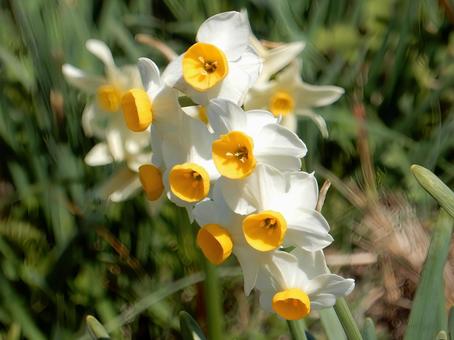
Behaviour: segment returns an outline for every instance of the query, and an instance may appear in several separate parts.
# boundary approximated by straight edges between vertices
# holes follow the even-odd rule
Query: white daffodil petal
[[[115,161],[120,161],[124,160],[125,156],[124,148],[123,143],[123,139],[121,133],[118,129],[109,129],[106,133],[106,140],[109,147],[109,149]]]
[[[292,172],[286,174],[287,186],[288,190],[286,194],[287,199],[291,202],[295,202],[298,207],[304,208],[310,210],[315,210],[318,199],[318,186],[317,181],[314,175],[304,172]]]
[[[124,182],[122,186],[112,193],[109,198],[114,202],[121,202],[126,200],[138,193],[141,187],[142,187],[139,179],[138,176],[137,177],[129,182]]]
[[[65,78],[70,84],[74,86],[80,90],[91,94],[96,93],[97,88],[102,85],[107,81],[101,77],[95,76],[90,75],[79,69],[69,64],[64,64],[62,67],[62,72]]]
[[[296,247],[291,253],[298,258],[298,264],[300,269],[305,272],[308,278],[311,279],[315,277],[320,275],[330,273],[327,266],[323,251],[318,251],[310,252],[298,247]],[[300,280],[298,286],[303,286],[306,284]]]
[[[258,272],[260,268],[258,264],[257,259],[253,256],[251,256],[251,251],[245,247],[234,247],[233,252],[234,252],[242,269],[244,284],[244,291],[246,296],[248,296],[254,287],[256,283]]]
[[[285,127],[291,131],[297,133],[298,123],[297,117],[293,114],[288,114],[284,116],[282,116],[280,123],[283,127]],[[325,132],[326,131],[323,131],[321,130],[323,137]]]
[[[354,279],[346,279],[340,276],[333,274],[324,274],[316,277],[310,280],[307,284],[305,288],[307,293],[310,297],[312,301],[317,301],[317,297],[321,294],[331,294],[336,297],[347,295],[353,290],[354,286]]]
[[[335,86],[320,86],[310,85],[306,83],[301,82],[300,84],[296,85],[295,89],[296,107],[317,107],[326,106],[331,104],[338,100],[345,92],[342,88]]]
[[[246,116],[248,132],[250,136],[255,138],[260,132],[262,128],[270,124],[275,124],[279,121],[273,114],[268,111],[262,110],[251,110],[242,114]]]
[[[196,39],[197,41],[211,44],[221,49],[226,55],[228,59],[233,61],[239,58],[247,48],[250,34],[250,28],[248,19],[245,13],[232,11],[228,12],[220,13],[209,18],[201,25],[198,31]]]
[[[316,113],[309,109],[302,109],[300,110],[296,110],[295,113],[296,114],[300,116],[307,117],[313,121],[317,126],[319,130],[324,138],[328,138],[329,137],[329,133],[324,118],[320,115]],[[297,118],[293,115],[290,116],[291,118],[295,119]]]
[[[102,41],[94,39],[91,39],[87,40],[86,45],[87,50],[97,57],[103,62],[106,67],[107,70],[114,68],[115,68],[115,65],[112,54],[108,46]]]
[[[246,126],[247,119],[245,113],[239,106],[232,102],[227,100],[221,99],[214,99],[210,101],[207,107],[207,113],[209,120],[210,124],[215,132],[215,133],[220,135],[225,134],[231,131],[242,131]]]
[[[106,130],[108,123],[109,118],[109,114],[103,111],[94,102],[87,105],[84,110],[82,114],[82,127],[84,132],[87,137],[91,137],[94,136],[100,139],[104,139],[106,135]]]
[[[287,231],[285,240],[285,244],[298,246],[308,251],[315,251],[320,250],[331,244],[333,240],[332,236],[328,233],[329,227],[326,221],[322,216],[322,215],[315,211],[303,211],[301,208],[297,213],[295,212],[294,216],[286,216],[287,226]]]
[[[257,158],[264,158],[267,156],[287,156],[297,158],[301,158],[305,156],[307,152],[306,146],[296,134],[286,128],[276,124],[271,124],[263,127],[255,138],[254,153]],[[278,165],[277,168],[281,168]]]
[[[312,310],[320,310],[325,308],[334,306],[336,302],[336,296],[332,294],[321,293],[314,296],[311,296],[310,299],[311,304],[310,305]]]
[[[294,42],[292,43],[284,44],[281,46],[272,49],[268,51],[264,57],[263,71],[260,75],[257,83],[264,82],[270,79],[272,75],[273,75],[285,67],[301,53],[305,46],[304,42]]]
[[[113,201],[118,202],[124,200],[128,198],[137,191],[138,191],[141,186],[138,174],[129,170],[126,166],[121,168],[110,177],[106,182],[102,183],[100,187],[95,190],[95,195],[100,198],[105,199],[109,199]]]
[[[157,65],[153,61],[147,58],[139,58],[138,64],[138,68],[140,73],[141,80],[144,88],[147,92],[150,91],[155,91],[161,84],[159,67],[158,69]]]
[[[189,88],[188,84],[182,87],[184,83],[183,78],[183,73],[182,62],[184,54],[183,54],[178,57],[169,63],[165,69],[162,75],[162,80],[170,87],[175,87],[182,91],[182,92],[186,93],[185,90]]]
[[[99,143],[94,146],[87,154],[84,159],[85,163],[90,166],[99,166],[109,164],[113,162],[113,159],[108,147],[105,143]]]
[[[301,276],[306,277],[305,273],[299,269],[298,264],[298,260],[293,254],[280,251],[276,251],[272,253],[272,258],[267,267],[271,274],[273,278],[278,284],[278,289],[282,289],[294,288]]]

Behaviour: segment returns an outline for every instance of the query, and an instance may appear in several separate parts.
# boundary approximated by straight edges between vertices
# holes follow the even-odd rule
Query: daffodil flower
[[[231,101],[220,99],[212,99],[207,108],[207,112],[210,124],[217,139],[213,142],[212,151],[213,162],[221,175],[233,179],[239,179],[244,178],[252,174],[258,164],[268,164],[282,170],[298,170],[302,164],[300,158],[304,157],[307,151],[306,146],[295,133],[278,124],[278,119],[269,112],[261,110],[253,110],[245,112],[237,105]]]
[[[270,264],[283,253],[282,251],[262,252],[256,250],[249,246],[245,238],[241,227],[245,216],[234,213],[225,202],[219,190],[215,187],[212,199],[207,199],[196,204],[192,212],[194,218],[200,226],[196,240],[198,246],[202,251],[206,258],[213,264],[218,265],[222,263],[233,253],[236,257],[242,269],[244,280],[244,290],[246,295],[249,295],[255,285],[260,270],[265,270],[266,265]]]
[[[266,109],[270,111],[277,117],[282,117],[281,124],[287,127],[292,131],[296,131],[297,125],[296,115],[306,116],[312,119],[317,125],[324,137],[328,136],[327,128],[324,119],[313,111],[314,108],[330,105],[341,97],[344,92],[342,88],[335,86],[318,86],[310,85],[302,81],[301,76],[301,62],[295,60],[283,71],[277,75],[275,79],[265,83],[256,84],[249,92],[245,104],[246,110],[255,109]]]
[[[69,64],[63,65],[62,71],[68,82],[84,92],[95,96],[95,100],[87,105],[82,115],[82,124],[85,134],[90,137],[96,137],[102,141],[95,145],[88,153],[85,158],[85,162],[91,166],[97,166],[109,164],[115,162],[125,162],[128,168],[122,168],[108,181],[99,188],[98,192],[101,196],[109,198],[113,201],[123,201],[138,191],[140,184],[137,175],[138,167],[146,160],[150,158],[151,152],[149,148],[149,136],[147,132],[139,133],[134,133],[126,127],[121,110],[121,104],[124,94],[132,88],[141,88],[140,76],[137,67],[128,65],[120,68],[115,65],[112,55],[106,44],[98,40],[88,40],[85,47],[105,64],[105,77],[91,75]]]
[[[290,254],[288,253],[276,258],[267,265],[268,273],[260,271],[256,283],[256,287],[260,292],[260,305],[266,310],[275,312],[284,319],[291,320],[297,320],[305,317],[313,310],[318,310],[329,307],[334,305],[337,297],[348,295],[354,288],[354,279],[346,279],[337,275],[328,273],[324,257],[323,252],[308,252],[301,249],[296,249]]]
[[[330,244],[334,240],[329,233],[329,225],[323,216],[315,209],[318,198],[318,189],[317,182],[313,174],[302,172],[281,172],[270,166],[262,164],[258,166],[255,172],[244,180],[232,180],[224,177],[219,179],[217,183],[227,204],[235,213],[247,215],[242,224],[242,231],[249,245],[259,251],[270,251],[282,246],[297,246],[309,251],[314,251],[322,249]]]
[[[259,75],[262,64],[254,49],[249,45],[250,29],[247,14],[233,11],[217,14],[207,19],[200,27],[197,33],[196,42],[184,53],[170,63],[164,73],[168,85],[176,88],[191,98],[196,103],[205,105],[213,98],[221,98],[228,99],[242,106],[247,91],[256,81]]]
[[[263,62],[263,67],[255,85],[267,82],[271,79],[271,77],[289,65],[303,50],[305,46],[305,42],[276,43],[276,46],[272,48],[267,48],[251,33],[250,42]]]

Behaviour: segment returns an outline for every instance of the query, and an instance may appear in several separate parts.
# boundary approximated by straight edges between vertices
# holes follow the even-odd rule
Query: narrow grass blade
[[[423,268],[419,285],[416,292],[404,340],[421,339],[433,339],[439,331],[447,329],[447,317],[445,309],[445,300],[443,274],[443,270],[448,256],[453,228],[453,221],[445,210],[441,209],[437,222],[434,228],[431,241],[426,259]]]
[[[105,340],[110,339],[110,338],[107,332],[101,323],[94,317],[90,315],[86,318],[87,327],[90,335],[93,340]]]
[[[333,308],[327,308],[320,311],[321,322],[325,331],[328,340],[346,340],[347,338],[340,322]]]
[[[376,340],[377,338],[375,326],[373,320],[370,318],[366,318],[362,334],[364,340]]]
[[[411,170],[414,175],[419,183],[454,219],[454,192],[447,187],[438,177],[429,170],[421,166],[417,165],[412,165]]]
[[[190,314],[184,311],[181,311],[179,315],[180,325],[180,330],[183,340],[205,340],[206,338],[196,321],[192,318]]]

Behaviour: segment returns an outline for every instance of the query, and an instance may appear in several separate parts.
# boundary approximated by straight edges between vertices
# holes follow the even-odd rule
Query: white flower
[[[269,251],[277,248],[282,245],[287,246],[297,246],[309,251],[321,250],[334,240],[329,233],[329,225],[323,216],[315,209],[318,198],[318,186],[314,175],[303,172],[289,172],[283,173],[272,167],[265,165],[258,165],[256,171],[250,176],[243,180],[232,180],[225,178],[220,178],[217,184],[220,188],[224,198],[231,209],[238,214],[249,215],[243,220],[242,228],[246,239],[250,246],[260,251]]]
[[[300,158],[305,156],[307,150],[305,145],[296,134],[278,124],[278,119],[269,112],[261,110],[254,110],[245,112],[237,105],[230,101],[221,99],[212,99],[207,108],[209,121],[217,139],[213,144],[213,160],[218,170],[223,176],[234,179],[244,178],[250,175],[258,164],[268,164],[282,170],[298,170],[302,164]]]
[[[252,45],[255,49],[263,62],[263,67],[256,84],[255,85],[269,81],[273,75],[280,71],[294,60],[303,50],[305,46],[305,42],[278,43],[274,43],[276,46],[272,48],[265,47],[255,36],[251,34],[250,41]]]
[[[245,109],[265,109],[269,110],[276,116],[282,116],[282,124],[293,131],[296,131],[297,123],[295,115],[307,116],[315,122],[324,136],[327,137],[328,133],[324,119],[315,113],[312,109],[318,107],[330,105],[341,97],[344,92],[342,88],[335,86],[316,86],[305,83],[301,80],[301,62],[295,61],[283,71],[277,75],[275,80],[259,84],[251,89],[246,100],[245,105]]]
[[[268,273],[260,271],[256,283],[256,287],[260,292],[260,304],[266,310],[275,312],[286,320],[295,320],[300,319],[308,315],[311,310],[318,310],[329,307],[334,305],[337,297],[348,295],[354,288],[354,279],[345,279],[340,276],[333,274],[329,274],[324,257],[323,252],[308,252],[301,249],[296,249],[290,254],[282,255],[273,259],[271,263],[267,265]]]
[[[283,252],[279,251],[265,252],[258,251],[249,246],[242,232],[242,224],[245,216],[234,213],[227,205],[223,199],[219,191],[215,187],[212,200],[208,199],[198,203],[193,209],[192,214],[200,227],[197,237],[197,244],[209,261],[217,265],[223,262],[233,253],[236,257],[242,269],[244,280],[244,291],[248,296],[254,287],[260,270],[265,270],[266,265],[270,264],[276,257],[280,257]]]
[[[177,88],[198,104],[206,105],[211,98],[221,98],[228,99],[241,105],[249,88],[257,81],[261,68],[261,60],[249,44],[250,30],[247,14],[232,11],[230,12],[220,13],[207,19],[199,28],[196,38],[197,42],[184,53],[170,63],[164,73],[169,86]]]
[[[92,148],[85,157],[85,162],[91,166],[97,166],[109,164],[113,162],[125,162],[130,170],[122,169],[100,188],[97,193],[102,197],[109,198],[114,201],[121,201],[126,199],[136,192],[140,186],[137,175],[138,167],[152,155],[149,146],[149,136],[147,132],[139,133],[133,133],[126,127],[121,110],[121,101],[123,96],[129,89],[141,87],[139,73],[137,67],[128,65],[120,68],[116,66],[109,48],[102,41],[94,40],[88,40],[86,44],[87,49],[101,60],[105,66],[105,77],[91,75],[69,64],[63,65],[62,71],[68,82],[83,91],[97,96],[95,100],[87,105],[82,116],[82,124],[85,134],[90,137],[94,136],[102,141]]]

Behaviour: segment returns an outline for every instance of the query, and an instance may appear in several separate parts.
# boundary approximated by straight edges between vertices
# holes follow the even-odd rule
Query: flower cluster
[[[296,43],[266,49],[253,37],[246,13],[232,12],[218,14],[206,20],[199,28],[195,43],[168,65],[162,75],[154,62],[146,58],[139,58],[138,67],[143,87],[134,85],[132,89],[124,90],[119,86],[110,92],[101,85],[97,89],[99,105],[103,110],[121,107],[127,127],[139,135],[151,133],[152,162],[143,164],[138,168],[139,178],[149,201],[158,201],[166,197],[175,204],[186,209],[190,218],[198,223],[197,244],[210,263],[219,265],[233,253],[241,266],[244,278],[244,290],[247,295],[254,289],[260,292],[261,306],[289,320],[304,318],[310,311],[334,305],[336,297],[348,294],[354,288],[354,281],[329,273],[322,250],[332,242],[327,221],[316,209],[318,188],[314,174],[301,171],[301,160],[307,153],[306,145],[295,133],[295,121],[292,112],[315,116],[310,108],[330,104],[339,98],[343,90],[333,86],[316,87],[303,83],[300,77],[301,62],[293,61],[305,45]],[[67,67],[66,74],[72,73],[72,80],[82,77],[80,71]],[[194,106],[184,107],[179,104],[190,99]],[[323,119],[317,119],[321,128],[326,130]]]

